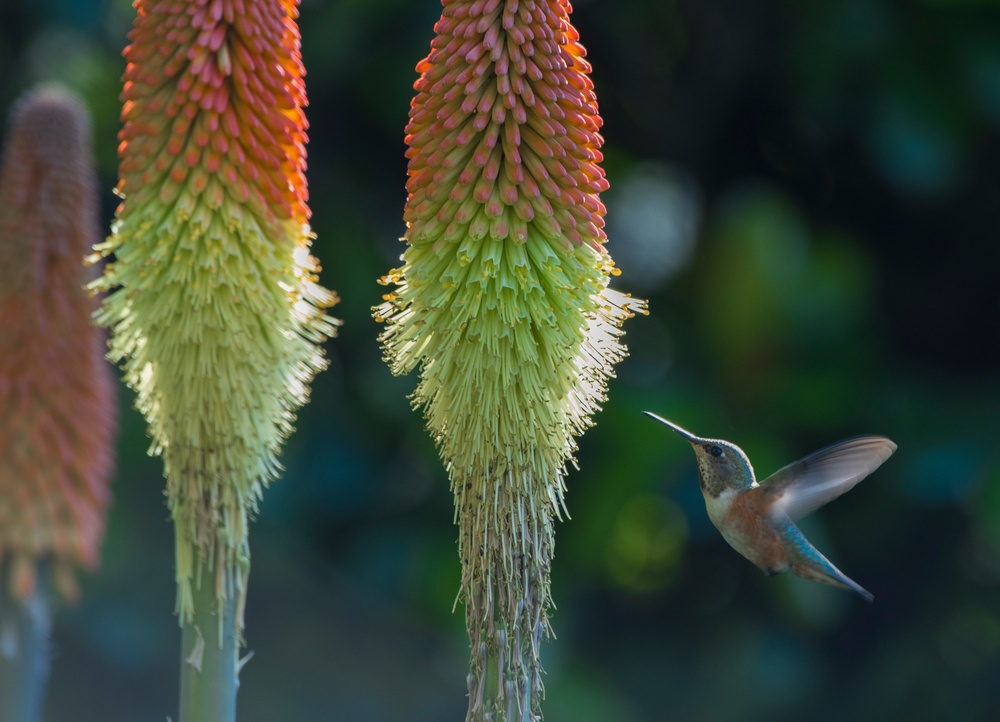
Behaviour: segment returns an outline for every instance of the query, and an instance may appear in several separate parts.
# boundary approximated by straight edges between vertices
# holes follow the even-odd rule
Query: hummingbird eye
[[[723,452],[721,448],[717,446],[710,446],[708,449],[709,454],[715,457],[719,457],[722,456]]]

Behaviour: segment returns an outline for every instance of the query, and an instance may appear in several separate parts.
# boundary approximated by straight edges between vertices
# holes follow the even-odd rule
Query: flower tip
[[[11,113],[10,132],[10,146],[21,148],[25,152],[32,151],[40,156],[40,160],[52,163],[65,163],[66,157],[77,155],[82,147],[89,142],[90,126],[89,116],[80,100],[68,90],[56,85],[45,85],[29,91],[18,100]]]

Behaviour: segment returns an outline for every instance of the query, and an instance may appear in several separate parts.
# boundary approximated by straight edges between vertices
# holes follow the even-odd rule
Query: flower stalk
[[[44,693],[50,667],[51,601],[39,582],[27,597],[16,595],[10,587],[5,585],[0,591],[0,722],[34,722],[42,719]]]
[[[199,625],[216,613],[221,633],[205,636],[205,645],[221,648],[233,628],[240,633],[249,559],[248,524],[265,486],[280,474],[279,448],[292,430],[295,411],[307,401],[311,378],[326,365],[320,343],[334,334],[337,322],[324,312],[338,299],[318,284],[319,263],[309,253],[311,237],[305,175],[306,101],[295,0],[135,0],[137,14],[126,50],[118,192],[123,196],[110,237],[97,251],[113,259],[93,289],[109,291],[97,320],[112,330],[111,358],[123,365],[126,382],[135,390],[153,440],[152,452],[163,456],[169,507],[176,531],[177,610],[181,626]],[[224,667],[212,667],[228,679],[209,682],[235,696],[237,668],[228,651]],[[181,722],[203,718],[210,710],[181,709]]]
[[[206,565],[198,568],[192,589],[193,615],[182,624],[182,653],[180,677],[180,706],[183,722],[212,722],[235,719],[235,706],[238,683],[240,631],[238,620],[242,619],[242,611],[236,609],[238,595],[230,593],[224,596],[224,607],[220,607],[213,581],[215,577],[211,566]]]
[[[374,315],[387,326],[380,337],[387,361],[396,375],[421,370],[413,401],[422,411],[451,479],[463,572],[461,591],[471,648],[468,720],[540,720],[543,691],[540,646],[549,632],[550,580],[555,521],[565,516],[564,477],[580,436],[603,401],[613,365],[625,356],[619,325],[645,304],[608,288],[609,276],[618,274],[604,247],[602,191],[608,187],[600,163],[600,119],[586,61],[565,0],[445,0],[428,57],[419,63],[406,139],[409,159],[404,263],[381,280],[392,289]]]

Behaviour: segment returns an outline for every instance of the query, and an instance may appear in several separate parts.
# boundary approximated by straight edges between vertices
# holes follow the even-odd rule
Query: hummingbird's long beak
[[[643,413],[670,428],[690,443],[699,443],[701,439],[679,426],[653,413],[644,410]]]

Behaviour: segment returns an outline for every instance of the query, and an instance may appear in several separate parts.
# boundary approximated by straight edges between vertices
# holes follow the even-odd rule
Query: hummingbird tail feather
[[[873,602],[874,595],[844,574],[823,558],[825,565],[817,565],[815,558],[810,560],[792,561],[791,570],[797,575],[803,578],[847,589],[856,592],[869,603]]]
[[[781,533],[789,553],[789,561],[792,572],[803,578],[854,591],[871,604],[875,596],[841,572],[807,540],[798,528],[791,521],[787,521]]]

